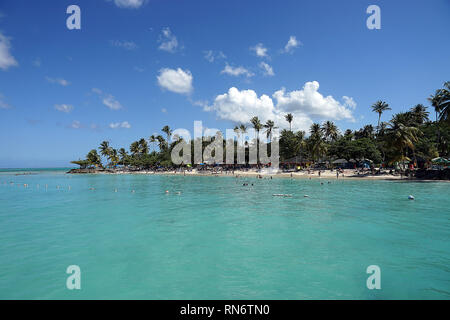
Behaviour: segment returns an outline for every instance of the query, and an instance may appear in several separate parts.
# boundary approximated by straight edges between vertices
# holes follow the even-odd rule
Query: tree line
[[[384,113],[391,109],[388,103],[384,101],[378,101],[371,106],[371,110],[379,115],[376,127],[370,124],[364,126],[358,130],[347,129],[342,133],[332,121],[326,121],[321,124],[314,123],[309,127],[309,132],[291,130],[294,117],[290,112],[284,116],[289,125],[289,129],[282,129],[279,138],[280,162],[288,162],[295,158],[297,162],[315,162],[330,161],[334,159],[370,159],[376,164],[382,164],[391,165],[397,162],[408,162],[427,161],[439,156],[448,157],[450,153],[450,118],[449,114],[450,104],[450,82],[445,82],[443,86],[428,98],[434,112],[434,120],[430,119],[430,113],[427,107],[419,103],[406,111],[394,114],[389,121],[381,121]],[[71,162],[83,168],[92,167],[113,167],[120,165],[138,169],[160,167],[172,167],[171,152],[177,143],[182,142],[182,137],[172,137],[173,132],[167,124],[161,131],[164,135],[151,135],[148,139],[142,138],[130,144],[128,152],[125,148],[116,149],[111,146],[108,141],[103,141],[97,150],[93,149],[86,155],[86,159]],[[269,151],[272,141],[276,122],[269,120],[263,123],[255,115],[249,122],[256,133],[253,141],[259,146],[260,134],[264,132]],[[246,124],[238,124],[233,128],[238,138],[234,143],[235,148],[239,142],[248,146],[248,142],[243,139],[249,128]],[[211,141],[216,138],[212,137],[201,141],[203,151]],[[223,139],[223,145],[226,150],[226,141]],[[102,163],[102,156],[106,159],[106,163]]]

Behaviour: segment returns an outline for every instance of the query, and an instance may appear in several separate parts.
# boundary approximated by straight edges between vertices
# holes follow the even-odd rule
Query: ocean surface
[[[69,175],[58,169],[14,171],[0,169],[0,299],[450,299],[450,182],[408,182],[353,180],[326,180],[288,179],[258,180],[254,178],[127,175]],[[66,268],[75,264],[81,268],[81,290],[68,290]],[[368,290],[366,268],[375,264],[381,268],[381,290]],[[293,194],[290,198],[274,197],[273,194]],[[415,201],[407,200],[410,194],[415,196]]]

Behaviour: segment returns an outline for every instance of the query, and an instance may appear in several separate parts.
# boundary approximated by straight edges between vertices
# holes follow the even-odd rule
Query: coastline
[[[310,173],[304,172],[279,172],[275,173],[251,171],[244,171],[240,170],[220,172],[205,171],[205,172],[195,170],[187,171],[153,171],[149,170],[133,171],[126,171],[122,170],[118,171],[108,170],[94,170],[84,171],[81,169],[73,169],[66,173],[71,174],[83,174],[126,175],[155,175],[178,176],[197,176],[249,178],[259,178],[263,179],[280,178],[305,179],[339,180],[375,180],[398,181],[447,181],[445,180],[429,180],[419,179],[414,177],[410,178],[405,176],[386,174],[377,175],[365,174],[357,174],[355,170],[346,170],[337,177],[335,172],[325,171],[321,171],[320,177],[317,170]]]

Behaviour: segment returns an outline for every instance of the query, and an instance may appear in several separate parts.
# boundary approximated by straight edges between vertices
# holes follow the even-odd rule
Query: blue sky
[[[100,0],[42,1],[2,0],[0,8],[0,167],[33,167],[68,166],[71,160],[81,158],[103,140],[109,140],[114,147],[128,146],[133,141],[160,131],[164,125],[193,130],[193,120],[202,120],[205,127],[224,130],[257,114],[262,120],[273,119],[281,129],[288,124],[281,119],[286,112],[294,113],[294,129],[306,129],[312,121],[334,120],[343,131],[347,128],[356,129],[368,123],[376,124],[377,115],[370,111],[370,106],[379,99],[386,101],[393,108],[383,117],[386,121],[393,112],[405,110],[418,103],[429,105],[426,98],[449,79],[450,68],[448,32],[450,28],[450,2],[446,0],[424,1],[366,1],[360,0],[330,1],[255,1]],[[66,26],[66,9],[71,3],[81,7],[81,30],[69,30]],[[366,8],[373,3],[381,8],[381,30],[369,30],[366,26]]]

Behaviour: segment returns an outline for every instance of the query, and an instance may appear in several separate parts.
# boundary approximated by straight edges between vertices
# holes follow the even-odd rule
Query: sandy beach
[[[146,175],[155,175],[200,176],[234,177],[252,177],[265,179],[270,178],[314,179],[335,180],[349,179],[354,180],[415,180],[417,179],[398,175],[384,174],[373,175],[369,173],[360,173],[356,170],[350,170],[348,169],[336,176],[336,171],[324,170],[320,171],[320,176],[318,170],[312,170],[308,173],[307,171],[289,172],[282,172],[272,173],[267,170],[256,171],[252,170],[244,171],[246,170],[224,171],[204,171],[200,170],[170,171],[116,171],[116,172],[100,171],[93,174],[132,174],[137,175],[141,174]]]

